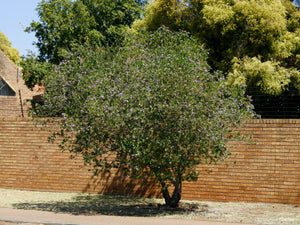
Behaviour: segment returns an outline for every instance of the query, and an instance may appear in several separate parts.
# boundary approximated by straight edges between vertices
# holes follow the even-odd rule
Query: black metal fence
[[[261,118],[283,118],[300,119],[300,94],[282,94],[277,96],[265,95],[252,95],[253,103],[255,110],[255,112],[261,116]]]

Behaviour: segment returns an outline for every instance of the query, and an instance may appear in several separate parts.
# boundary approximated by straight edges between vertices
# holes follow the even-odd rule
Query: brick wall
[[[20,102],[16,96],[0,96],[0,117],[15,117],[22,116],[21,105],[20,107]]]
[[[300,204],[300,120],[250,120],[241,131],[250,134],[256,139],[255,144],[249,144],[238,142],[230,142],[230,149],[233,154],[231,159],[222,164],[197,167],[201,173],[198,182],[183,183],[183,199],[197,200],[261,202]],[[84,165],[79,155],[72,158],[68,152],[60,152],[56,144],[47,143],[48,131],[35,126],[32,120],[19,118],[1,118],[0,123],[0,188],[11,188],[31,190],[102,193],[115,193],[124,194],[128,193],[145,196],[160,196],[160,190],[154,185],[145,187],[142,183],[125,179],[118,175],[118,171],[114,171],[110,174],[94,176],[93,172],[88,171],[89,167]]]
[[[151,196],[158,196],[159,190],[149,187],[145,187],[137,181],[132,181],[113,175],[118,173],[118,171],[114,171],[110,174],[95,176],[93,172],[89,171],[90,167],[85,166],[80,157],[71,156],[68,152],[61,152],[56,144],[48,143],[49,129],[42,129],[36,126],[35,122],[22,118],[0,118],[0,188],[10,188],[30,190],[52,191],[73,192],[108,193],[118,193],[122,194],[131,193],[134,195]]]
[[[243,133],[251,134],[255,140],[255,144],[248,144],[239,142],[231,143],[231,151],[234,156],[228,162],[228,166],[224,165],[211,166],[208,168],[212,170],[211,174],[203,173],[197,182],[185,185],[186,198],[195,198],[204,200],[221,201],[269,202],[278,203],[300,203],[300,120],[290,119],[264,119],[262,120],[250,120],[245,128],[241,129]],[[199,169],[208,169],[207,165],[206,167],[199,167]],[[193,192],[194,188],[200,192]]]

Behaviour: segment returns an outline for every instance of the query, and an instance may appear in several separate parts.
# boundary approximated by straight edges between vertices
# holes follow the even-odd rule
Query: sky
[[[12,47],[16,48],[20,53],[22,55],[27,55],[28,50],[35,52],[33,53],[39,53],[33,43],[36,39],[33,33],[27,33],[23,31],[25,27],[29,26],[32,21],[39,21],[38,16],[35,10],[38,4],[42,0],[0,0],[0,31],[4,33],[12,43]]]

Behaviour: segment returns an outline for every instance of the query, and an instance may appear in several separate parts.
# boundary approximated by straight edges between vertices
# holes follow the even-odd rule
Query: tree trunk
[[[174,187],[174,190],[172,196],[170,196],[167,186],[164,182],[161,182],[162,188],[162,193],[165,200],[166,206],[172,207],[173,208],[177,208],[179,206],[179,202],[181,198],[181,193],[182,183],[181,181],[179,182],[173,183]]]

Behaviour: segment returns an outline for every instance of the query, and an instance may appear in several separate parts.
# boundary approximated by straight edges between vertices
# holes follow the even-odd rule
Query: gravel
[[[49,211],[64,213],[81,214],[87,214],[94,215],[96,214],[126,216],[148,216],[189,218],[192,219],[202,218],[208,220],[217,221],[271,225],[300,225],[300,207],[296,205],[280,204],[252,203],[242,203],[244,202],[235,203],[205,202],[193,201],[181,201],[180,209],[175,210],[162,207],[163,201],[160,199],[148,199],[132,197],[107,195],[97,195],[77,193],[67,193],[45,192],[30,191],[6,189],[0,189],[0,207],[27,209],[31,209]]]

